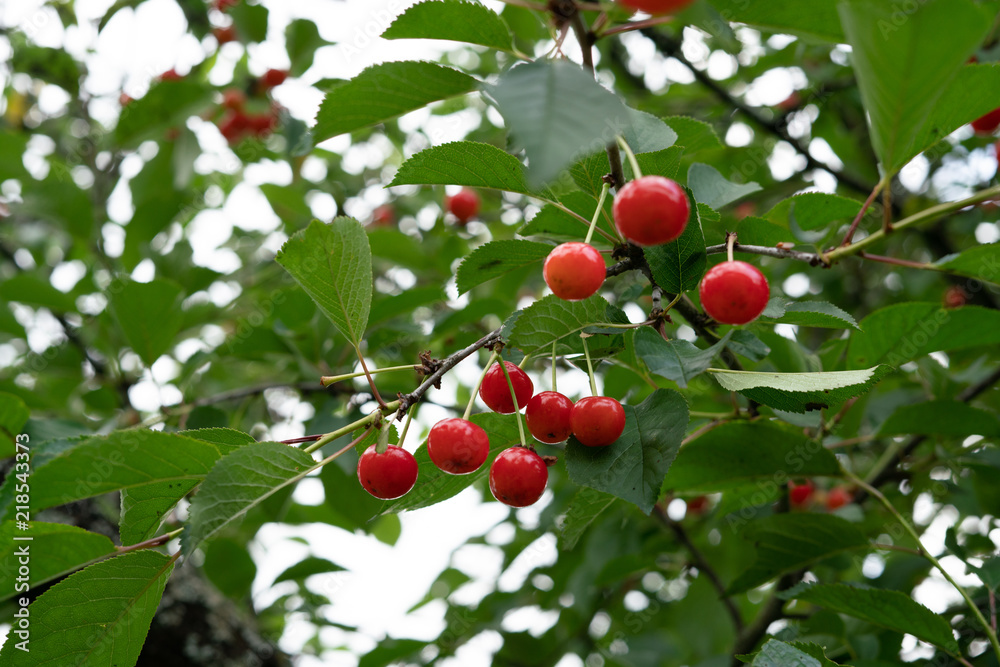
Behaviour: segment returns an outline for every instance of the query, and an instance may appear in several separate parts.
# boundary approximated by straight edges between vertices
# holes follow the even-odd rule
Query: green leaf
[[[574,239],[581,239],[586,232],[586,227],[580,220],[553,204],[546,204],[534,217],[517,230],[518,234],[522,236],[542,235],[547,236],[566,237]],[[596,200],[591,196],[581,192],[571,192],[562,197],[562,204],[587,219],[591,218],[596,208]],[[610,217],[610,208],[606,201],[605,209]],[[599,220],[598,226],[602,225]]]
[[[905,434],[921,434],[963,437],[971,435],[981,435],[988,438],[1000,437],[1000,420],[993,414],[959,401],[935,400],[926,402],[901,406],[894,411],[879,429],[879,436],[891,436]]]
[[[252,584],[257,573],[257,567],[247,549],[246,543],[230,538],[220,538],[213,541],[206,549],[202,569],[212,583],[225,595],[235,600],[242,600],[250,594]]]
[[[62,88],[73,98],[79,97],[81,70],[75,58],[64,49],[38,46],[28,42],[23,32],[11,33],[10,40],[13,46],[7,61],[13,71],[26,73],[34,78],[54,84]],[[37,24],[33,23],[26,34],[31,34]]]
[[[209,539],[231,523],[240,519],[250,510],[278,491],[298,481],[321,466],[311,455],[298,448],[274,442],[261,442],[244,446],[222,458],[205,478],[197,494],[192,500],[188,525],[181,539],[183,552],[189,555],[203,541]]]
[[[615,496],[589,487],[581,487],[574,495],[568,506],[566,513],[557,519],[559,548],[563,550],[573,550],[587,529],[599,515],[618,500]]]
[[[676,143],[678,135],[666,122],[651,114],[634,109],[628,107],[627,111],[631,121],[623,136],[628,145],[635,154],[658,152],[663,151],[671,147]]]
[[[995,592],[1000,590],[1000,556],[994,556],[983,561],[982,567],[970,567],[980,578],[984,585]]]
[[[460,295],[483,283],[516,269],[532,265],[544,259],[554,249],[551,244],[522,240],[500,240],[486,243],[478,247],[463,260],[456,273],[456,284]]]
[[[683,388],[687,386],[691,379],[699,375],[709,368],[713,359],[724,350],[732,332],[727,333],[723,339],[708,348],[702,349],[687,341],[678,339],[667,341],[653,329],[649,327],[643,327],[636,332],[634,341],[636,353],[652,372],[676,383]]]
[[[667,292],[674,294],[695,289],[698,285],[707,268],[707,258],[705,241],[698,208],[691,205],[691,216],[683,233],[674,242],[646,248],[643,251],[654,279],[659,286]],[[689,200],[692,194],[688,192]]]
[[[338,217],[330,225],[315,220],[304,230],[298,232],[285,243],[275,258],[292,276],[340,331],[355,347],[359,345],[367,326],[372,296],[373,285],[371,252],[367,236],[362,225],[352,218]]]
[[[739,243],[747,245],[757,245],[769,247],[774,247],[780,242],[786,242],[792,240],[792,236],[789,230],[762,218],[753,216],[749,216],[739,221],[736,229]],[[759,261],[759,256],[741,252],[736,248],[734,258],[749,262],[754,261]]]
[[[45,307],[56,313],[74,312],[76,309],[74,299],[70,296],[58,290],[48,282],[28,273],[19,273],[8,279],[4,280],[2,297],[6,302],[14,301],[28,305]]]
[[[489,437],[490,449],[486,462],[475,472],[463,475],[453,475],[445,473],[432,463],[427,452],[426,441],[414,454],[420,473],[413,489],[401,498],[384,502],[380,514],[394,513],[428,507],[456,495],[476,482],[487,478],[492,462],[500,452],[519,442],[519,433],[513,415],[502,415],[490,413],[471,414],[470,421],[484,429]]]
[[[313,21],[306,19],[295,19],[289,23],[285,30],[285,39],[291,66],[289,72],[292,77],[300,77],[312,66],[316,50],[330,43],[320,36],[317,26]]]
[[[503,19],[482,4],[460,0],[429,0],[412,6],[397,18],[381,36],[385,39],[440,39],[475,44],[502,51],[511,52],[511,33]]]
[[[782,323],[810,327],[843,329],[850,328],[861,330],[857,323],[852,316],[838,307],[827,302],[815,301],[789,301],[781,297],[773,297],[759,319],[761,323]]]
[[[918,603],[902,592],[890,590],[859,588],[843,584],[820,584],[798,586],[782,594],[783,598],[809,602],[838,613],[842,613],[864,621],[893,631],[912,635],[919,639],[943,648],[956,656],[960,651],[947,620]]]
[[[0,458],[12,457],[15,453],[15,444],[17,436],[22,433],[22,429],[27,422],[30,415],[28,408],[22,399],[11,394],[0,392]]]
[[[1000,96],[1000,67],[995,63],[987,64],[968,64],[962,67],[946,91],[940,94],[929,117],[922,126],[921,131],[905,152],[915,155],[933,146],[957,129],[996,108],[997,100]],[[950,145],[944,149],[950,152]]]
[[[247,2],[239,2],[226,11],[233,18],[233,22],[239,34],[244,40],[252,42],[262,42],[266,40],[269,12],[265,6]]]
[[[705,433],[684,447],[679,453],[664,482],[664,488],[673,491],[699,493],[723,491],[759,478],[770,480],[778,478],[779,474],[810,476],[840,476],[840,468],[833,454],[804,435],[801,430],[782,423],[765,421],[741,422],[723,424]]]
[[[90,532],[72,525],[36,522],[31,522],[28,530],[18,530],[14,521],[5,521],[0,527],[0,563],[13,564],[17,562],[19,551],[25,548],[39,557],[32,560],[27,582],[32,589],[40,584],[56,579],[92,562],[115,552],[114,544],[106,536]],[[0,601],[15,596],[15,577],[18,573],[16,567],[0,568]],[[19,539],[29,537],[31,541]]]
[[[529,164],[527,174],[530,185],[539,187],[552,180],[580,156],[590,154],[631,129],[632,121],[631,113],[619,98],[596,82],[593,77],[570,60],[540,60],[514,67],[501,77],[498,83],[488,89],[505,121],[514,143],[525,151]],[[580,114],[579,109],[586,109],[588,113]]]
[[[352,80],[337,86],[327,93],[319,109],[313,135],[316,143],[344,133],[353,131],[386,121],[434,102],[471,92],[479,86],[476,79],[457,70],[434,63],[406,61],[384,63],[367,68]]]
[[[175,483],[198,482],[204,477],[220,457],[235,448],[207,442],[177,434],[146,430],[127,430],[89,439],[76,443],[36,467],[32,473],[31,510],[39,510],[121,489],[141,486],[152,482]],[[3,518],[10,518],[12,499],[5,496],[6,503],[2,510]],[[5,489],[13,485],[14,477],[9,477],[4,483]],[[36,449],[32,463],[37,462],[39,453]]]
[[[183,320],[181,305],[184,295],[181,286],[169,280],[157,279],[147,283],[139,283],[129,280],[114,284],[117,289],[109,292],[109,300],[112,311],[129,345],[148,367],[170,348],[181,328]]]
[[[935,263],[940,269],[961,275],[996,284],[1000,284],[1000,243],[979,245],[959,253],[947,256]]]
[[[188,79],[178,81],[163,81],[155,83],[143,97],[132,101],[123,109],[115,130],[115,139],[125,148],[134,147],[146,139],[161,139],[169,128],[183,126],[186,119],[213,104],[213,89]]]
[[[853,524],[837,516],[826,514],[800,513],[784,513],[757,519],[749,523],[743,534],[745,538],[753,542],[756,548],[756,555],[753,564],[728,587],[727,594],[740,593],[764,584],[781,574],[807,567],[832,556],[853,551],[868,551],[871,547],[865,535]]]
[[[708,149],[722,148],[722,143],[712,126],[703,121],[684,116],[671,116],[663,119],[678,135],[676,145],[683,147],[686,154],[690,154]]]
[[[514,156],[492,145],[477,142],[461,141],[436,146],[417,153],[401,165],[389,187],[403,185],[419,185],[450,184],[472,187],[482,187],[524,194],[532,194],[525,180],[521,162]]]
[[[625,406],[626,424],[623,434],[613,443],[605,447],[587,447],[572,438],[567,445],[565,459],[568,476],[577,484],[610,494],[634,504],[648,515],[659,497],[663,480],[677,453],[689,419],[687,405],[682,395],[670,390],[658,389],[638,406]]]
[[[743,0],[709,0],[727,21],[745,23],[770,32],[790,34],[808,39],[842,44],[845,40],[837,12],[837,0],[812,0],[807,4],[797,0],[770,0],[765,3],[747,2]]]
[[[71,233],[74,237],[85,241],[89,240],[94,231],[94,217],[91,196],[88,192],[77,186],[67,165],[59,160],[53,158],[49,175],[42,181],[26,189],[23,209],[38,217],[58,224]]]
[[[585,157],[570,168],[569,172],[575,183],[583,190],[597,199],[603,187],[603,179],[611,170],[606,150],[602,150]],[[675,179],[684,149],[678,145],[653,152],[637,153],[636,158],[644,175],[656,175]],[[623,167],[627,179],[634,178],[630,163],[626,161]]]
[[[753,361],[760,361],[767,357],[771,350],[767,345],[753,334],[744,329],[737,329],[731,331],[731,337],[728,346],[732,351]]]
[[[183,481],[174,480],[151,483],[121,490],[121,508],[119,522],[120,540],[123,545],[136,544],[154,536],[162,524],[168,512],[200,482],[200,478]],[[181,435],[225,447],[227,451],[255,442],[252,436],[232,429],[224,428],[208,428],[183,431]]]
[[[287,581],[293,581],[301,583],[308,577],[313,575],[333,572],[344,571],[344,568],[326,559],[312,556],[310,556],[284,570],[274,581],[274,585],[280,583]]]
[[[815,658],[784,642],[774,639],[770,639],[755,656],[751,667],[822,667],[821,662]]]
[[[765,214],[765,218],[786,228],[790,227],[790,220],[794,219],[795,224],[801,229],[809,231],[827,228],[831,223],[838,221],[853,220],[862,207],[861,202],[836,195],[818,192],[807,192],[790,197],[781,201]]]
[[[132,667],[136,663],[174,563],[173,559],[152,550],[143,550],[126,554],[93,565],[64,579],[37,598],[29,607],[31,618],[30,652],[18,650],[15,641],[7,641],[0,653],[0,662],[8,666],[67,665],[115,665],[119,667]]]
[[[849,399],[867,393],[878,381],[895,369],[885,364],[863,370],[831,372],[799,373],[787,373],[736,371],[725,369],[708,369],[724,389],[739,392],[750,399],[779,410],[799,413],[837,406]]]
[[[935,351],[945,351],[1000,344],[1000,312],[991,309],[969,306],[957,309],[946,309],[935,303],[908,302],[887,306],[865,317],[860,324],[863,333],[852,334],[848,350],[848,363],[855,368],[884,363],[897,367]]]
[[[760,185],[754,182],[739,184],[727,180],[720,172],[710,165],[699,163],[693,163],[689,168],[687,179],[687,185],[690,189],[696,201],[703,203],[716,210],[762,189]]]
[[[901,17],[898,7],[878,0],[840,0],[838,8],[847,41],[852,46],[852,63],[869,121],[873,146],[887,174],[894,174],[923,148],[915,145],[939,98],[952,83],[959,71],[980,44],[989,30],[993,18],[987,7],[980,7],[967,0],[926,0]],[[931,40],[938,42],[939,49],[926,49]],[[942,43],[938,37],[945,33],[950,37]]]
[[[556,355],[583,353],[583,347],[579,334],[594,324],[609,322],[623,323],[627,321],[622,313],[609,305],[603,297],[595,295],[580,301],[571,302],[560,299],[552,294],[538,300],[520,313],[509,335],[510,345],[527,354],[545,353],[551,355],[552,343],[557,343]],[[593,354],[596,345],[602,345],[596,337],[589,340],[588,344]]]

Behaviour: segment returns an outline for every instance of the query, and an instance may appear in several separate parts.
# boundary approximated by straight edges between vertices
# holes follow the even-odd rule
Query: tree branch
[[[791,259],[801,261],[808,263],[812,266],[825,266],[822,256],[817,253],[810,253],[777,247],[770,247],[740,244],[738,242],[734,244],[734,251],[786,259]],[[725,243],[706,247],[706,254],[722,254],[728,252]]]

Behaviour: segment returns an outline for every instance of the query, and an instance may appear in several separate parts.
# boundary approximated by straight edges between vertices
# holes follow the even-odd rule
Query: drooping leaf
[[[515,269],[531,265],[541,261],[551,252],[554,245],[524,240],[499,240],[489,242],[477,248],[462,261],[456,273],[456,282],[459,294],[467,292],[474,287]]]
[[[852,49],[852,62],[865,108],[868,114],[873,146],[887,173],[894,174],[923,148],[914,146],[939,98],[954,81],[959,71],[982,42],[992,21],[989,9],[967,0],[927,0],[899,19],[899,10],[891,4],[873,0],[840,0],[838,9],[845,35]],[[934,50],[926,49],[927,42],[942,34],[950,36]]]
[[[525,151],[529,164],[527,175],[530,184],[539,187],[551,181],[577,158],[594,152],[632,128],[632,114],[619,98],[596,82],[593,77],[571,61],[561,60],[542,60],[515,67],[502,76],[497,84],[488,89],[505,121],[515,143]],[[587,114],[579,114],[579,109],[587,109]]]
[[[871,548],[868,540],[855,525],[837,516],[826,514],[802,513],[785,513],[761,518],[749,523],[743,535],[755,544],[756,552],[753,564],[728,587],[728,593],[735,594],[759,586],[784,573],[807,567],[829,557],[848,552],[867,551]]]
[[[114,544],[106,536],[90,532],[72,525],[40,522],[29,522],[27,531],[20,529],[15,521],[4,521],[0,526],[0,562],[14,564],[24,554],[38,554],[39,558],[29,559],[30,571],[26,580],[31,588],[58,578],[115,552]],[[6,569],[0,568],[0,602],[16,595],[15,579],[18,575],[17,568],[11,567]]]
[[[723,491],[756,479],[773,480],[779,475],[836,476],[840,474],[840,468],[833,454],[805,436],[801,430],[776,422],[759,421],[755,422],[730,422],[710,430],[684,447],[678,455],[664,482],[665,489],[681,492],[708,492]]]
[[[946,256],[935,264],[943,270],[994,284],[1000,284],[1000,243],[980,245],[966,250],[958,254]]]
[[[327,224],[314,220],[306,229],[297,233],[286,242],[275,258],[292,276],[347,339],[357,347],[367,326],[373,289],[371,255],[368,238],[361,224],[351,218],[339,217]]]
[[[143,97],[132,101],[124,108],[114,131],[117,142],[125,148],[133,147],[148,139],[160,139],[169,128],[183,126],[186,119],[213,104],[213,89],[191,80],[186,79],[179,81],[163,81],[155,83]]]
[[[972,306],[955,309],[946,309],[935,303],[908,302],[887,306],[865,317],[860,324],[862,331],[852,334],[848,350],[848,364],[856,369],[884,362],[896,367],[935,351],[944,351],[1000,344],[1000,311]]]
[[[0,392],[0,458],[15,456],[15,442],[30,415],[27,407],[23,400],[14,395]]]
[[[327,93],[320,107],[313,133],[317,143],[335,136],[389,120],[437,101],[472,92],[478,85],[476,79],[460,71],[434,63],[405,61],[383,63],[369,67],[349,81],[335,87]]]
[[[326,559],[313,556],[310,556],[295,564],[287,568],[275,579],[274,584],[290,581],[302,582],[311,575],[340,571],[344,571],[344,568]]]
[[[157,279],[147,283],[139,283],[129,280],[114,284],[115,289],[109,292],[109,300],[112,310],[130,346],[148,367],[169,349],[182,325],[183,317],[181,306],[183,291],[180,285],[168,280]]]
[[[623,434],[613,443],[604,447],[586,447],[571,437],[566,450],[566,466],[569,476],[575,483],[610,494],[634,504],[648,515],[659,498],[663,479],[676,455],[688,423],[688,409],[684,398],[674,391],[659,389],[637,406],[625,406],[626,424]]]
[[[152,550],[140,550],[98,563],[72,575],[55,585],[40,596],[29,607],[31,618],[29,651],[18,650],[15,641],[7,641],[0,653],[0,662],[10,666],[64,665],[69,664],[135,666],[154,615],[160,602],[166,582],[173,568],[173,559]]]
[[[835,221],[851,221],[861,209],[862,202],[827,193],[809,192],[790,197],[781,201],[765,214],[765,218],[786,228],[790,227],[790,220],[794,219],[796,225],[803,230],[811,231],[825,228]]]
[[[981,435],[988,438],[1000,437],[1000,419],[988,412],[958,401],[942,400],[936,400],[925,402],[899,406],[882,425],[879,430],[880,436],[891,436],[903,434],[922,434],[964,437],[971,435]]]
[[[726,179],[720,172],[710,165],[699,163],[693,163],[688,170],[687,185],[697,202],[704,203],[714,209],[719,209],[737,200],[761,190],[761,186],[753,181],[743,184],[734,183]]]
[[[521,162],[515,157],[492,145],[467,141],[460,141],[433,147],[418,153],[402,164],[389,186],[451,184],[472,187],[482,187],[524,194],[532,194],[525,180]]]
[[[556,521],[559,529],[558,537],[560,549],[569,550],[574,548],[588,528],[599,515],[618,500],[615,496],[589,487],[581,487],[574,495],[565,514]]]
[[[501,17],[480,3],[461,0],[428,0],[414,5],[402,13],[382,34],[383,39],[434,39],[455,41],[480,45],[502,51],[511,51],[511,32]]]
[[[695,289],[698,285],[707,268],[707,258],[705,241],[698,208],[692,205],[690,218],[684,231],[675,241],[657,246],[647,247],[643,251],[653,277],[657,284],[667,292],[675,294]],[[688,192],[689,201],[692,195]]]
[[[801,413],[839,405],[849,399],[866,393],[883,377],[895,369],[885,364],[863,370],[851,371],[804,373],[783,373],[739,371],[724,369],[708,369],[724,389],[739,392],[750,399],[779,410]]]
[[[39,510],[94,496],[111,491],[136,487],[155,482],[180,484],[201,481],[220,457],[232,451],[236,447],[202,441],[174,433],[145,430],[125,430],[82,441],[54,456],[32,471],[31,510]],[[2,509],[5,519],[12,513],[12,506],[8,504]],[[15,481],[10,477],[4,483],[5,489]],[[5,494],[4,501],[11,501]]]
[[[659,152],[672,147],[676,142],[679,135],[664,121],[651,114],[634,109],[628,108],[631,124],[625,129],[624,139],[635,154]]]
[[[634,341],[636,353],[652,372],[675,382],[682,388],[687,387],[689,381],[709,368],[713,360],[726,346],[732,332],[727,333],[722,340],[707,348],[702,349],[687,341],[679,339],[667,341],[650,327],[643,327],[636,332]]]
[[[690,154],[708,149],[721,148],[722,143],[712,126],[704,121],[685,116],[671,116],[663,119],[678,135],[676,144],[684,149],[685,154]]]
[[[960,68],[957,75],[945,91],[937,97],[933,109],[911,145],[903,152],[915,155],[930,148],[959,128],[996,108],[997,100],[1000,96],[1000,67],[995,63],[983,64],[968,64]]]
[[[765,323],[781,323],[801,326],[839,329],[852,328],[860,331],[858,324],[852,316],[838,307],[827,302],[817,301],[789,301],[781,297],[773,297],[761,315],[759,321]]]
[[[253,42],[262,42],[266,39],[269,14],[268,10],[265,6],[242,2],[231,7],[226,11],[232,18],[237,31],[243,39]]]
[[[898,632],[913,635],[919,639],[943,648],[953,654],[958,654],[959,647],[946,620],[926,607],[913,600],[910,596],[898,591],[855,587],[844,584],[817,584],[798,586],[782,594],[783,598],[809,602],[833,611],[851,616],[872,624]]]
[[[291,66],[288,74],[294,77],[300,77],[312,66],[316,50],[330,43],[320,36],[317,26],[313,21],[306,19],[296,19],[291,21],[285,29],[285,39]]]
[[[257,572],[257,567],[246,547],[245,543],[230,537],[222,537],[211,542],[205,550],[202,570],[215,587],[226,596],[235,600],[244,600],[249,594]]]
[[[189,522],[182,536],[182,550],[188,555],[203,541],[209,539],[230,524],[241,519],[250,510],[275,493],[301,479],[321,465],[309,454],[298,448],[274,442],[261,442],[245,446],[220,459],[205,479],[191,504]]]
[[[791,0],[772,0],[766,3],[743,2],[742,0],[711,0],[711,4],[717,8],[722,17],[729,21],[744,23],[772,32],[794,35],[815,41],[841,43],[845,41],[844,35],[837,12],[837,0],[812,0],[807,4]]]

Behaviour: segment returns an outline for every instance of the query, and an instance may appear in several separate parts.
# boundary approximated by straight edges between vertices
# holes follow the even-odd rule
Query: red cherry
[[[281,85],[287,78],[288,72],[284,70],[272,69],[268,69],[260,79],[260,83],[266,88],[272,88]]]
[[[561,244],[551,251],[544,262],[543,275],[546,283],[556,296],[564,300],[575,301],[587,298],[597,292],[603,283],[606,275],[606,265],[599,251],[591,245],[580,242],[571,242]]]
[[[693,516],[701,516],[707,511],[709,504],[709,500],[707,496],[701,495],[686,501],[686,513]]]
[[[237,41],[237,36],[235,28],[232,26],[227,26],[213,29],[212,33],[220,46],[227,43]]]
[[[958,308],[965,305],[967,298],[966,294],[962,287],[955,285],[951,286],[945,291],[943,300],[945,308]]]
[[[997,141],[994,145],[994,150],[995,156],[998,161],[999,164],[1000,162],[1000,141]]]
[[[654,246],[673,241],[681,235],[687,224],[690,213],[690,206],[684,190],[674,181],[660,176],[647,176],[628,182],[616,195],[613,205],[613,217],[617,228],[627,240],[641,246]]]
[[[786,99],[776,105],[781,111],[789,111],[798,107],[801,103],[801,97],[797,91],[793,91]]]
[[[516,411],[507,381],[499,364],[494,364],[486,373],[478,395],[488,407],[495,412],[502,414],[510,414]],[[517,410],[523,408],[531,398],[533,393],[533,383],[524,371],[514,364],[508,361],[503,361],[510,376],[517,400]]]
[[[760,315],[767,305],[769,297],[769,288],[767,280],[757,268],[750,264],[740,261],[731,261],[719,264],[711,268],[702,279],[699,290],[702,305],[708,315],[720,323],[731,324],[746,324]]]
[[[474,218],[478,215],[480,208],[480,196],[474,191],[464,187],[460,192],[448,199],[447,204],[449,210],[458,220],[460,224],[466,224],[470,219]]]
[[[384,204],[375,209],[372,216],[371,225],[375,227],[387,227],[392,226],[395,222],[395,210],[391,204]]]
[[[247,129],[253,134],[258,137],[268,136],[274,130],[277,125],[277,118],[271,113],[264,113],[251,115],[247,117]]]
[[[651,14],[665,14],[675,12],[685,7],[693,2],[693,0],[620,0],[621,3],[627,7],[644,11]]]
[[[220,132],[227,140],[230,144],[234,144],[238,142],[242,136],[248,129],[248,117],[241,111],[237,111],[230,114],[220,123],[219,128]]]
[[[512,507],[524,507],[534,504],[544,492],[548,477],[547,466],[538,454],[524,447],[516,446],[505,450],[496,458],[491,466],[489,478],[491,492],[497,500]]]
[[[583,444],[590,447],[607,446],[617,440],[623,432],[626,419],[624,411],[620,403],[614,398],[599,396],[580,399],[572,408],[570,419],[573,435]]]
[[[126,93],[122,92],[119,98],[119,102],[121,107],[125,107],[133,101],[134,101],[132,97]]]
[[[801,484],[796,484],[793,482],[789,482],[789,502],[793,507],[804,508],[814,493],[815,488],[811,480]]]
[[[544,443],[553,444],[565,441],[572,432],[570,421],[570,417],[574,404],[569,398],[558,392],[552,391],[545,391],[537,394],[529,401],[525,410],[525,417],[528,428],[534,438]]]
[[[225,108],[233,110],[239,110],[243,109],[246,103],[247,99],[246,95],[243,91],[236,88],[229,88],[224,91],[222,105]]]
[[[214,8],[219,11],[224,12],[231,7],[235,6],[239,4],[239,0],[214,0],[213,5]]]
[[[852,494],[843,487],[835,487],[828,492],[826,500],[826,506],[829,511],[832,511],[845,505],[849,504],[852,500]]]
[[[998,108],[971,122],[972,127],[976,134],[987,135],[994,133],[1000,126],[1000,106]]]
[[[160,81],[179,81],[183,79],[183,76],[178,73],[175,68],[171,68],[171,69],[164,72],[159,76]]]
[[[376,454],[376,445],[370,445],[359,459],[357,472],[360,483],[371,495],[384,500],[396,499],[404,495],[414,486],[418,473],[418,468],[414,456],[399,446],[389,445],[385,453]]]
[[[450,418],[437,422],[430,431],[427,443],[428,453],[433,463],[444,472],[459,475],[474,472],[485,462],[489,452],[489,443],[488,436],[482,428],[464,419]]]

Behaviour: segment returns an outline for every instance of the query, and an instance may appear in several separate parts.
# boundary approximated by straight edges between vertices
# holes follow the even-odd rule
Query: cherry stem
[[[172,539],[180,535],[183,531],[184,527],[175,530],[149,539],[138,543],[126,546],[116,546],[114,551],[118,554],[122,554],[140,550],[164,545]]]
[[[380,407],[384,409],[387,405],[380,395],[365,361],[364,356],[359,348],[355,346],[356,353],[362,366],[363,372],[368,382],[373,394],[373,396]]]
[[[406,437],[409,428],[412,420],[413,414],[418,410],[419,404],[409,411],[408,409],[406,419],[404,423],[403,428],[398,441],[400,446],[402,446]]]
[[[628,22],[602,32],[597,31],[597,38],[606,37],[631,31],[640,30],[675,21],[674,16],[661,16],[639,21]]]
[[[937,267],[929,263],[919,262],[897,258],[871,254],[862,251],[857,254],[860,258],[883,263],[925,270],[939,270]]]
[[[514,411],[519,431],[520,443],[521,447],[527,447],[525,435],[521,417],[520,408],[518,404],[516,394],[508,371],[505,363],[501,359],[499,363],[508,386],[515,410]]]
[[[522,369],[523,370],[528,361],[532,355],[530,354],[526,354],[518,365],[518,367]]]
[[[609,183],[604,183],[602,189],[598,202],[585,239],[583,243],[590,244],[600,216],[603,211],[604,204],[608,194],[610,187]]]
[[[737,241],[737,234],[734,232],[727,232],[726,237],[726,245],[727,257],[729,262],[734,262],[734,247]]]
[[[313,444],[303,449],[304,452],[310,453],[339,438],[354,431],[358,428],[365,425],[370,424],[376,420],[376,415],[381,413],[377,410],[372,413],[354,422],[332,432],[328,433],[319,439]],[[387,404],[383,410],[386,412],[391,412],[399,407],[400,401],[397,401]]]
[[[679,303],[683,296],[683,291],[674,297],[663,310],[663,313],[667,313],[678,303]]]
[[[498,352],[494,350],[489,360],[485,366],[475,387],[463,415],[463,419],[467,421],[471,413],[475,400],[475,399],[479,392],[487,372],[498,357]]]
[[[625,153],[633,171],[633,179],[642,178],[643,175],[638,163],[635,155],[622,136],[618,136],[617,141],[619,145]]]
[[[320,382],[324,388],[338,382],[363,376],[367,376],[364,370],[359,372],[351,373],[334,376],[325,376],[321,377]],[[392,367],[378,368],[368,371],[368,374],[373,375],[381,373],[406,370],[418,370],[423,366],[411,365],[396,366]]]
[[[598,393],[592,363],[586,338],[587,338],[588,334],[581,334],[586,361],[587,361],[588,373],[592,395],[597,397]]]
[[[552,361],[551,365],[552,385],[552,391],[557,391],[557,372],[556,365],[557,361],[556,348],[556,341],[553,341],[552,348]]]

